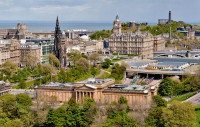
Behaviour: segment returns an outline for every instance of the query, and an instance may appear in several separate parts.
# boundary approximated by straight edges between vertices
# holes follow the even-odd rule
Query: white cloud
[[[40,13],[47,13],[48,12],[49,13],[54,12],[69,11],[83,11],[90,8],[90,7],[84,5],[82,6],[58,6],[46,5],[48,6],[38,7],[33,7],[29,9],[31,12]]]

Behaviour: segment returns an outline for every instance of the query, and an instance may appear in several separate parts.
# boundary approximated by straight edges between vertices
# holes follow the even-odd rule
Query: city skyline
[[[98,22],[112,22],[118,12],[121,21],[125,21],[148,22],[152,23],[156,23],[158,19],[164,19],[168,18],[168,11],[171,10],[172,12],[172,19],[178,21],[184,21],[190,23],[200,23],[200,16],[198,16],[198,6],[200,3],[200,1],[196,0],[189,1],[175,0],[128,0],[124,1],[120,0],[96,0],[95,2],[91,0],[31,0],[17,0],[19,1],[12,0],[0,1],[0,20],[17,20],[21,21],[25,20],[30,21],[30,20],[41,21],[55,21],[56,16],[59,16],[60,21],[75,21]]]

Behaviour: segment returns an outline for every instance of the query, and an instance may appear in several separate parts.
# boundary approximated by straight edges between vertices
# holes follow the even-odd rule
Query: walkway
[[[191,97],[184,101],[186,101],[191,102],[194,106],[199,105],[200,105],[200,93],[197,93],[197,94]]]

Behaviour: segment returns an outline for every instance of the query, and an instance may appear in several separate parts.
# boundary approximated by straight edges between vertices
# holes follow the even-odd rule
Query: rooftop
[[[112,80],[114,79],[100,79],[90,78],[86,81],[75,82],[77,83],[90,84],[101,84]]]

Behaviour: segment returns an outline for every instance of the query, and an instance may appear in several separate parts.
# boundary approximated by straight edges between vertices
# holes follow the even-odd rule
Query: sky
[[[23,20],[27,21],[31,20],[35,21],[39,20],[40,21],[55,21],[58,15],[60,21],[75,21],[98,22],[112,22],[115,18],[116,14],[118,14],[120,19],[125,22],[127,21],[146,22],[153,23],[157,23],[158,19],[167,19],[169,10],[173,11],[172,12],[172,19],[178,21],[184,21],[188,23],[200,23],[200,15],[199,10],[200,4],[200,0],[0,0],[0,20],[16,20],[23,21]]]

